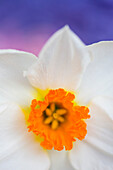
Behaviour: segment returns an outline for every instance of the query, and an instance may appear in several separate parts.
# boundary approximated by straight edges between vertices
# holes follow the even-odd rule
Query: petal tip
[[[70,29],[69,25],[65,25],[62,29],[66,30],[64,31],[69,31]]]
[[[65,25],[65,26],[61,28],[62,34],[63,35],[64,34],[68,34],[71,30],[69,26],[70,25]]]

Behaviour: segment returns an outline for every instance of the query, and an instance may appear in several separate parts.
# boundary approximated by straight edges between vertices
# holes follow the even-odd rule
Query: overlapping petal
[[[0,50],[0,103],[4,101],[9,100],[15,102],[19,103],[17,104],[25,105],[30,103],[30,99],[32,99],[32,94],[34,90],[32,86],[29,83],[26,77],[23,76],[24,72],[24,70],[28,69],[35,61],[36,63],[36,57],[32,54],[20,51],[14,50]]]
[[[82,170],[87,170],[89,169],[94,170],[92,169],[105,170],[105,169],[112,170],[113,168],[113,99],[108,97],[95,97],[97,98],[93,99],[90,105],[91,113],[91,118],[88,122],[88,132],[87,136],[85,140],[77,143],[76,144],[74,148],[71,152],[70,155],[70,160],[75,169]]]
[[[88,66],[81,82],[81,84],[77,91],[77,99],[80,103],[85,104],[86,104],[94,97],[99,95],[106,96],[104,95],[113,97],[113,42],[98,42],[100,43],[93,44],[91,45],[86,47],[92,54],[92,61]]]
[[[21,110],[16,104],[9,102],[0,105],[0,169],[3,170],[9,170],[7,169],[16,170],[32,170],[30,169],[37,170],[48,170],[50,165],[50,163],[47,155],[45,151],[40,147],[39,143],[35,142],[34,137],[29,134],[28,133],[27,127],[26,127],[24,115]]]
[[[66,26],[54,34],[46,44],[40,53],[39,56],[37,63],[32,66],[27,73],[27,76],[32,85],[39,88],[44,89],[48,88],[52,89],[57,88],[64,88],[68,90],[74,90],[78,87],[81,80],[82,75],[90,61],[90,56],[88,51],[85,47],[85,46],[77,36]]]

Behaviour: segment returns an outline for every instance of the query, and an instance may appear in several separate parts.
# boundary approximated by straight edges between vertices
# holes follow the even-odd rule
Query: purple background
[[[23,50],[31,52],[35,54],[38,54],[41,48],[49,37],[57,30],[66,24],[68,24],[71,28],[86,44],[90,44],[102,40],[113,40],[113,0],[0,0],[0,48],[11,48]]]

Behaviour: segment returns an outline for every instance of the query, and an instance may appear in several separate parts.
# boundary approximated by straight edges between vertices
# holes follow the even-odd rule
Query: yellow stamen
[[[58,128],[59,124],[57,120],[53,120],[51,127],[54,131],[55,130]]]
[[[62,115],[66,114],[67,112],[67,110],[65,109],[58,109],[56,112],[57,114]]]
[[[51,110],[47,108],[45,111],[47,116],[51,116],[52,115],[52,111]]]
[[[55,103],[51,103],[50,106],[51,111],[54,112],[55,110]]]
[[[46,118],[44,122],[45,124],[49,124],[53,121],[53,117],[51,116],[47,118]]]
[[[66,120],[61,116],[58,116],[57,120],[62,123]]]

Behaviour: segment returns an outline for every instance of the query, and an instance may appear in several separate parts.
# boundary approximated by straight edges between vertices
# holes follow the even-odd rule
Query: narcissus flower
[[[113,96],[113,42],[103,42],[95,44],[86,47],[77,36],[66,26],[53,35],[41,51],[38,58],[32,54],[14,50],[0,50],[0,169],[5,170],[15,170],[19,169],[26,170],[47,170],[50,166],[50,162],[48,155],[60,151],[57,159],[59,159],[60,159],[60,166],[64,168],[61,164],[63,164],[62,154],[69,150],[69,159],[74,169],[83,170],[91,170],[96,169],[101,170],[106,169],[113,170]],[[57,161],[57,164],[52,165],[51,169],[55,170],[60,168]],[[53,150],[48,154],[47,155],[47,150]],[[56,161],[53,154],[51,159]],[[65,169],[71,169],[66,165]]]

